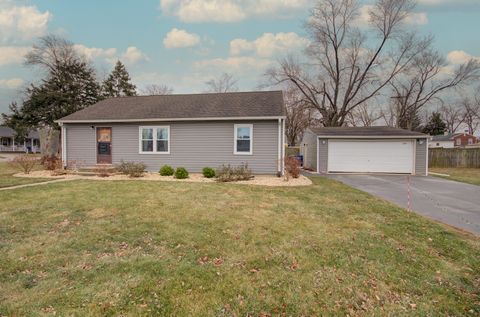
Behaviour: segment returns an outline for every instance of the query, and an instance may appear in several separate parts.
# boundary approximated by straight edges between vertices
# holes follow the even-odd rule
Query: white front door
[[[370,173],[399,173],[412,174],[414,171],[414,140],[329,140],[328,147],[328,172],[335,172]]]

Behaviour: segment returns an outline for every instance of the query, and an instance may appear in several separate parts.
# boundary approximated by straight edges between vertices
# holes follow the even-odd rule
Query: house
[[[26,137],[22,142],[16,142],[16,133],[13,129],[4,126],[0,126],[0,152],[31,152],[35,153],[40,151],[40,140],[38,131],[35,130],[29,131]]]
[[[444,148],[465,147],[472,146],[478,144],[478,138],[473,135],[466,133],[453,133],[455,134],[450,134],[433,136],[429,145],[430,148]]]
[[[94,166],[98,164],[119,164],[122,160],[126,161],[143,162],[149,171],[157,172],[161,166],[168,164],[175,168],[181,166],[192,172],[200,172],[205,166],[215,168],[225,164],[238,165],[246,162],[255,174],[274,174],[283,171],[285,116],[283,96],[281,91],[262,91],[256,92],[218,93],[127,97],[106,99],[57,121],[61,126],[62,134],[62,160],[65,167],[72,161],[81,162],[86,166]]]
[[[304,163],[305,167],[320,173],[384,173],[401,174],[428,175],[428,135],[396,128],[376,126],[374,127],[344,127],[310,128],[305,132],[302,144],[302,152],[304,156]]]

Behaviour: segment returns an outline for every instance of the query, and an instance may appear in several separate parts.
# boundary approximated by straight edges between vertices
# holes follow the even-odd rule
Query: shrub
[[[242,164],[236,167],[235,166],[234,173],[238,179],[236,180],[250,180],[253,176],[251,171],[249,168],[247,163],[242,163]]]
[[[300,175],[300,164],[299,160],[295,157],[291,156],[285,158],[285,172],[289,175],[294,178],[298,178]]]
[[[189,177],[189,175],[188,171],[184,168],[182,167],[178,167],[175,172],[174,175],[175,178],[180,179],[185,179]]]
[[[162,166],[159,172],[160,175],[163,176],[170,176],[174,175],[175,170],[170,166],[169,165],[166,165]]]
[[[102,167],[97,167],[95,170],[96,176],[104,178],[110,176],[111,169],[110,169],[106,167],[100,166]]]
[[[248,180],[252,178],[252,171],[248,168],[248,164],[242,164],[236,167],[232,167],[231,165],[223,165],[217,169],[216,173],[217,177],[217,181],[222,182],[230,182],[242,180]]]
[[[49,155],[51,156],[46,156],[42,157],[42,161],[41,162],[45,169],[48,170],[52,171],[54,170],[61,169],[62,167],[62,162],[60,158],[58,156],[54,155]]]
[[[209,167],[204,167],[206,168],[203,168],[202,172],[204,177],[207,178],[211,178],[215,177],[215,170]]]
[[[29,174],[38,162],[38,158],[33,155],[25,154],[23,155],[19,155],[12,159],[9,163],[13,168],[23,171],[24,174]]]
[[[130,177],[143,177],[143,176],[145,172],[146,168],[145,164],[142,163],[128,162],[121,161],[120,165],[117,168],[120,173],[127,175]]]

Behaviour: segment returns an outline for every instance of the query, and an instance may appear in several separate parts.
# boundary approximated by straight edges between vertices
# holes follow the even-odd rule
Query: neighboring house
[[[478,144],[478,138],[473,135],[466,133],[456,133],[454,134],[450,134],[434,136],[431,139],[429,146],[431,148],[444,148],[465,147],[472,146]]]
[[[320,173],[384,173],[401,174],[428,175],[428,135],[396,128],[386,127],[333,127],[331,128],[311,128],[306,130],[302,143],[302,152],[304,156],[304,163],[305,167]]]
[[[205,167],[217,168],[223,164],[237,165],[246,162],[255,174],[274,174],[283,171],[285,112],[282,91],[269,91],[267,92],[248,92],[127,97],[106,99],[57,121],[62,127],[62,159],[65,166],[72,161],[81,162],[88,167],[100,164],[118,164],[122,161],[143,162],[149,171],[157,172],[161,166],[167,164],[175,167],[183,167],[192,172],[199,172]]]
[[[0,126],[0,152],[31,152],[35,153],[40,151],[40,142],[39,135],[38,131],[30,131],[26,137],[22,142],[16,142],[16,133],[13,129],[4,126]]]

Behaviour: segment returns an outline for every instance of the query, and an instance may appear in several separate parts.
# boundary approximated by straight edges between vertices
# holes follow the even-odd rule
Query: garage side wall
[[[417,139],[416,141],[415,162],[415,174],[417,175],[426,176],[428,167],[427,164],[427,147],[428,147],[426,139]]]
[[[302,153],[304,157],[304,167],[312,170],[317,171],[317,136],[308,129],[307,129],[304,134],[302,142]]]
[[[322,173],[327,173],[328,171],[328,139],[324,139],[320,138],[319,141],[319,149],[318,153],[319,159],[319,172]]]

